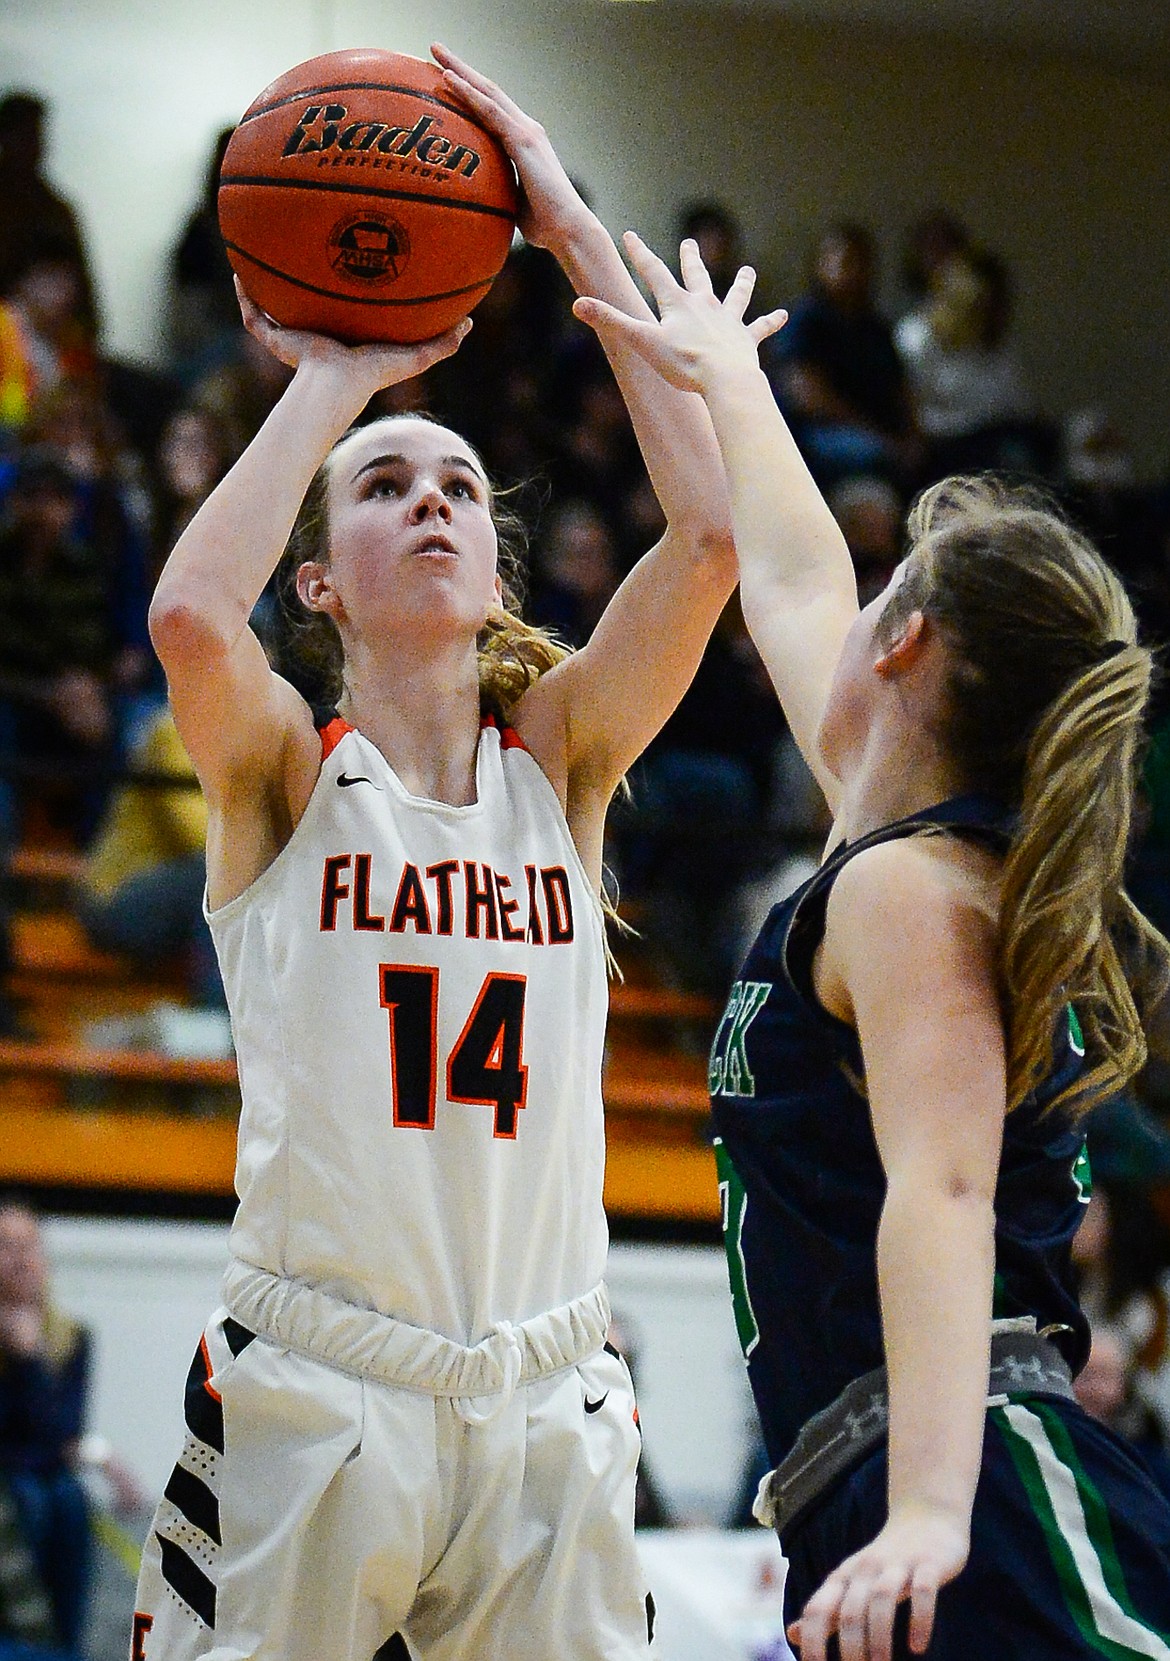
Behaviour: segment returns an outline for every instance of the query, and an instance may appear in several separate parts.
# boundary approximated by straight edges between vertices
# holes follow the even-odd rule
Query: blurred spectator
[[[1007,342],[1011,311],[1009,278],[1003,262],[991,254],[971,250],[951,256],[935,268],[924,303],[900,320],[894,336],[906,370],[917,422],[930,447],[928,465],[932,476],[989,469],[1036,473],[1049,471],[1055,458],[1055,439],[1049,428],[1035,419],[1032,396],[1021,365]]]
[[[219,228],[217,202],[220,168],[234,128],[226,126],[216,134],[208,161],[199,204],[189,216],[171,259],[170,313],[168,320],[169,345],[176,372],[187,385],[212,368],[219,358],[232,352],[240,320],[231,266]]]
[[[6,294],[35,257],[50,245],[71,256],[80,277],[79,314],[91,339],[97,334],[97,315],[90,269],[82,235],[74,209],[50,186],[41,169],[47,108],[44,100],[29,91],[12,91],[0,100],[0,295]]]
[[[903,243],[901,265],[902,282],[911,307],[918,307],[928,298],[937,272],[949,259],[966,256],[972,246],[970,234],[961,221],[947,209],[935,208],[927,211],[908,229]]]
[[[730,980],[738,943],[732,913],[734,893],[750,872],[773,857],[767,831],[775,751],[784,729],[779,707],[746,631],[736,600],[732,602],[715,630],[692,686],[631,774],[632,802],[613,815],[614,859],[621,888],[645,901],[645,936],[659,951],[663,973],[691,988],[723,995]]]
[[[852,472],[876,472],[896,482],[914,477],[923,457],[912,411],[904,371],[889,327],[874,305],[876,258],[872,235],[860,225],[840,223],[829,229],[817,244],[809,292],[794,304],[786,327],[766,343],[761,355],[778,401],[792,424],[794,435],[818,481],[826,487]]]
[[[18,841],[24,800],[21,783],[37,776],[64,816],[64,824],[80,839],[93,827],[115,750],[115,728],[112,694],[120,644],[113,608],[109,569],[100,543],[79,531],[78,492],[70,472],[55,451],[35,448],[21,455],[0,520],[0,832]]]
[[[32,250],[0,293],[0,424],[19,434],[26,426],[37,401],[65,382],[93,380],[98,362],[91,325],[85,314],[84,271],[73,248],[47,240]]]
[[[584,645],[621,580],[614,537],[603,514],[592,504],[578,498],[559,503],[550,513],[535,548],[530,577],[530,610],[534,619],[573,646]]]
[[[1090,1415],[1116,1429],[1126,1404],[1128,1389],[1128,1347],[1118,1331],[1106,1324],[1100,1324],[1093,1329],[1090,1354],[1074,1385],[1076,1399]]]
[[[1093,1327],[1090,1353],[1083,1369],[1074,1382],[1074,1396],[1085,1411],[1131,1443],[1141,1455],[1148,1472],[1159,1487],[1170,1496],[1170,1455],[1156,1420],[1134,1391],[1137,1368],[1134,1346],[1128,1335],[1119,1328],[1106,1323]]]
[[[591,500],[604,511],[613,514],[622,497],[646,475],[625,404],[596,338],[572,338],[554,366],[550,392],[550,411],[558,429],[551,435],[555,458],[550,472],[558,497],[579,496]],[[633,551],[633,558],[647,551],[644,544]]]
[[[198,379],[190,390],[188,401],[191,405],[207,410],[218,422],[226,438],[233,461],[241,454],[262,426],[291,379],[292,372],[241,326],[237,326],[230,355]]]
[[[512,249],[499,276],[473,313],[473,330],[456,354],[435,366],[424,378],[426,401],[435,416],[454,425],[476,446],[494,478],[512,483],[529,477],[545,464],[554,445],[555,418],[548,406],[550,384],[567,341],[592,343],[593,335],[571,316],[573,292],[556,259],[545,250],[521,241]]]
[[[864,606],[885,588],[901,558],[904,505],[899,494],[886,479],[866,474],[856,474],[841,481],[827,493],[827,503],[848,545],[857,578],[860,605]]]
[[[169,709],[163,708],[145,729],[131,757],[132,776],[115,791],[90,851],[78,914],[93,943],[104,950],[122,954],[147,969],[181,954],[195,1004],[222,1009],[225,1001],[213,945],[203,912],[207,807]]]
[[[1095,490],[1119,491],[1133,488],[1137,469],[1127,444],[1116,423],[1103,408],[1091,407],[1080,410],[1069,416],[1065,424],[1063,469],[1065,480],[1072,486]]]
[[[89,1386],[90,1342],[86,1329],[54,1308],[38,1221],[21,1202],[0,1202],[0,1475],[15,1502],[16,1515],[50,1602],[58,1643],[67,1650],[77,1649],[85,1618],[91,1567],[90,1509],[76,1466]]]
[[[741,226],[731,211],[717,201],[706,199],[689,203],[680,211],[677,228],[679,241],[689,238],[697,243],[701,257],[711,279],[714,291],[720,299],[724,298],[741,266],[746,263]],[[757,298],[753,310],[762,309]]]
[[[1156,528],[1149,523],[1149,495],[1138,486],[1136,461],[1116,420],[1102,407],[1083,407],[1066,418],[1063,429],[1062,492],[1072,513],[1130,585],[1146,586],[1159,559]],[[1170,610],[1155,620],[1160,633],[1164,634],[1170,619]],[[1134,596],[1143,611],[1143,594]]]
[[[219,419],[207,409],[185,404],[173,413],[164,427],[155,458],[155,497],[153,505],[151,576],[153,585],[165,559],[204,500],[226,472],[231,460],[227,438]]]
[[[0,1039],[13,1039],[27,1036],[9,988],[9,983],[13,967],[11,929],[12,920],[8,894],[7,863],[10,850],[4,838],[0,834]]]
[[[29,425],[28,438],[63,461],[74,483],[77,502],[74,535],[94,548],[105,571],[108,613],[118,646],[109,677],[115,722],[115,761],[124,760],[125,737],[165,696],[165,681],[149,639],[147,616],[152,580],[149,564],[151,499],[143,462],[123,441],[97,381],[66,383],[40,402]]]
[[[5,1479],[0,1474],[0,1661],[72,1661],[58,1649],[53,1611],[24,1532],[15,1501]]]

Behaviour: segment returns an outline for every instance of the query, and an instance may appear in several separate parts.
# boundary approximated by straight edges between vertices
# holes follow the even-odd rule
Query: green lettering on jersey
[[[741,1179],[733,1164],[721,1138],[716,1137],[714,1142],[721,1206],[721,1215],[734,1316],[738,1337],[745,1359],[750,1357],[758,1342],[759,1333],[749,1294],[742,1248],[742,1233],[747,1207],[747,1196]]]
[[[772,989],[772,982],[737,981],[732,986],[727,1005],[714,1040],[709,1066],[709,1090],[712,1095],[755,1097],[755,1079],[747,1059],[746,1038],[749,1027],[766,1001]],[[725,1028],[727,1033],[725,1042],[720,1046]]]
[[[1082,1143],[1072,1169],[1072,1179],[1077,1191],[1077,1200],[1084,1205],[1089,1205],[1092,1195],[1092,1176],[1087,1141]]]

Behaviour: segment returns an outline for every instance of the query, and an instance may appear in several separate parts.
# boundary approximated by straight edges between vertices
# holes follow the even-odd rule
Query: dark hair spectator
[[[738,220],[731,210],[717,200],[705,199],[690,202],[680,210],[678,225],[679,241],[689,238],[695,241],[711,279],[715,293],[721,299],[725,296],[739,269],[744,263],[742,231]]]
[[[897,482],[912,482],[921,464],[922,452],[903,369],[890,328],[875,304],[876,252],[872,235],[864,226],[842,221],[826,230],[816,245],[808,292],[794,304],[788,324],[767,343],[761,357],[778,401],[818,482],[827,487],[852,472],[878,472]]]
[[[168,332],[172,362],[181,379],[188,385],[234,349],[239,325],[239,313],[230,261],[219,229],[217,203],[219,176],[223,158],[234,128],[226,126],[217,132],[211,148],[199,202],[188,218],[171,257]]]
[[[153,581],[179,535],[231,464],[231,449],[222,422],[212,410],[187,403],[173,412],[164,426],[154,457],[153,477],[151,577]]]
[[[605,516],[593,503],[578,498],[557,503],[543,522],[533,547],[529,580],[529,599],[532,619],[572,646],[584,645],[618,585],[621,575],[615,538]]]
[[[119,662],[125,662],[116,582],[107,548],[85,519],[86,505],[70,468],[57,450],[47,446],[23,451],[12,474],[0,514],[0,790],[0,831],[18,840],[30,782],[37,785],[70,833],[83,840],[96,821],[116,751],[116,720],[113,699]]]
[[[644,931],[666,977],[694,989],[722,995],[730,980],[738,937],[729,907],[738,885],[773,853],[767,835],[775,753],[785,725],[734,599],[716,628],[690,689],[631,775],[631,800],[613,815],[614,862],[622,890],[644,902]]]
[[[828,492],[826,500],[849,548],[856,574],[860,601],[864,605],[884,589],[902,556],[905,503],[895,488],[884,478],[867,474],[854,474],[842,480]]]
[[[966,255],[971,247],[971,238],[967,229],[955,215],[945,208],[937,207],[924,212],[910,227],[904,238],[901,260],[901,279],[911,304],[918,304],[927,298],[937,271],[949,259]]]
[[[266,420],[291,378],[292,371],[266,350],[239,323],[235,330],[230,353],[198,379],[189,390],[187,401],[194,406],[208,410],[219,423],[226,437],[233,460],[241,454]]]
[[[0,295],[5,294],[34,258],[50,245],[72,256],[79,274],[80,291],[79,313],[92,338],[97,335],[98,319],[89,262],[77,215],[71,205],[53,189],[43,174],[42,163],[48,107],[44,99],[26,90],[12,90],[0,100]]]

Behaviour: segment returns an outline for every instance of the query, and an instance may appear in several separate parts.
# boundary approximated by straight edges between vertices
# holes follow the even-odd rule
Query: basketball
[[[217,210],[230,261],[251,298],[280,324],[330,335],[349,343],[427,340],[457,324],[483,298],[507,256],[516,222],[517,189],[513,165],[499,142],[452,99],[435,64],[378,48],[330,52],[298,65],[269,85],[244,113],[229,142],[220,173]]]

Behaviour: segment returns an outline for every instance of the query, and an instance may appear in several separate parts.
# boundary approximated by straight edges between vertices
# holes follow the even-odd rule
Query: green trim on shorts
[[[1105,1502],[1084,1469],[1062,1418],[1052,1407],[1034,1401],[990,1409],[990,1415],[1002,1435],[1044,1535],[1071,1618],[1087,1644],[1111,1661],[1132,1661],[1137,1656],[1149,1661],[1170,1661],[1170,1636],[1149,1625],[1136,1611],[1126,1585]]]

